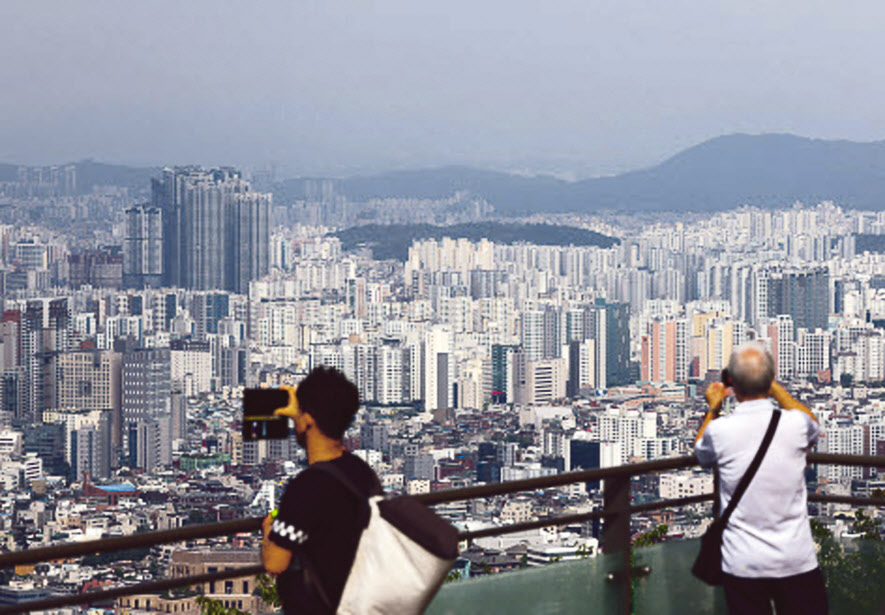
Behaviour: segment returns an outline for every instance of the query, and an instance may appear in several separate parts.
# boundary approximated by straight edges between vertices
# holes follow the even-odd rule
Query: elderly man
[[[748,344],[735,351],[730,359],[726,376],[730,389],[720,382],[710,385],[705,393],[709,409],[695,441],[696,454],[703,467],[717,466],[720,474],[720,503],[723,511],[757,451],[775,410],[771,397],[784,410],[767,453],[725,528],[722,541],[723,586],[730,614],[771,614],[773,604],[777,614],[824,614],[829,611],[824,580],[819,568],[807,513],[805,476],[806,454],[819,437],[819,424],[813,414],[774,380],[774,363],[770,354],[759,344]],[[723,401],[731,391],[739,402],[729,415],[718,418]]]

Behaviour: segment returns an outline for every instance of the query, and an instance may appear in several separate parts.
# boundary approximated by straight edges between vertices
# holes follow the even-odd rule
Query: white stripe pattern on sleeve
[[[274,520],[271,527],[272,532],[296,544],[303,544],[308,538],[307,534],[302,530],[298,530],[292,525],[279,520]]]

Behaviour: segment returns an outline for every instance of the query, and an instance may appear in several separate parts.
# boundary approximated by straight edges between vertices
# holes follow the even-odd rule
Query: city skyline
[[[505,608],[493,588],[510,586],[514,613],[586,608],[576,588],[599,593],[584,602],[640,610],[717,608],[715,594],[689,577],[683,589],[673,576],[730,495],[695,454],[696,438],[714,417],[705,396],[742,372],[728,361],[751,343],[771,354],[782,429],[804,409],[821,425],[794,449],[796,495],[806,507],[832,606],[853,613],[873,612],[885,596],[885,372],[885,104],[883,4],[740,1],[640,3],[529,0],[424,4],[410,0],[262,2],[84,0],[0,5],[0,231],[0,560],[17,564],[0,570],[0,606],[39,611],[29,600],[92,601],[91,591],[114,591],[91,610],[202,615],[210,610],[268,615],[276,611],[256,574],[262,553],[259,523],[279,513],[287,486],[319,458],[313,444],[339,440],[329,451],[372,469],[386,497],[416,496],[461,535],[458,555],[428,613]],[[266,441],[243,414],[250,389],[298,386],[319,367],[340,370],[358,392],[358,409],[347,427],[303,386],[296,425]],[[31,550],[88,542],[75,556],[35,558]],[[748,409],[726,390],[722,420]],[[133,548],[111,553],[102,546],[119,538]],[[330,528],[299,530],[305,545]],[[611,566],[620,551],[624,577]]]
[[[356,202],[338,195],[327,182],[318,182],[300,199],[275,199],[254,190],[237,169],[166,168],[155,176],[153,198],[108,184],[78,194],[76,171],[22,168],[13,181],[0,182],[0,485],[0,499],[12,551],[74,539],[99,538],[265,514],[278,503],[284,484],[304,468],[305,454],[294,438],[251,442],[241,433],[243,388],[297,383],[317,365],[337,367],[355,384],[363,402],[344,444],[374,469],[388,493],[413,495],[685,456],[702,417],[704,384],[717,380],[733,349],[754,339],[772,351],[777,377],[818,416],[827,435],[815,449],[835,455],[885,454],[885,212],[847,208],[831,202],[768,209],[746,206],[715,212],[535,213],[502,221],[495,203],[463,192],[437,199],[398,196]],[[452,575],[473,577],[598,555],[603,532],[590,522],[516,536],[510,548],[494,539],[474,541],[459,557]],[[493,497],[481,506],[448,504],[436,511],[457,527],[507,530],[510,524],[601,510],[605,492],[593,481],[533,493]],[[230,239],[226,224],[257,203],[266,211],[265,272],[253,271],[245,285],[228,287],[221,265],[252,249]],[[208,552],[171,548],[168,555],[146,554],[130,567],[144,579],[161,579],[188,561],[199,567],[225,555],[243,562],[256,553],[257,537],[212,538]],[[81,576],[118,583],[115,570],[86,560],[11,579],[0,594],[18,602],[45,592],[81,589]],[[867,494],[885,486],[878,468],[815,465],[807,475],[808,489],[828,495]],[[711,474],[690,467],[640,481],[633,495],[648,501],[710,494]],[[697,537],[709,516],[706,503],[667,511],[666,528],[653,513],[633,515],[632,534],[659,533],[667,540]],[[812,518],[840,537],[855,528],[841,504],[819,504]],[[120,607],[149,604],[197,615],[189,597],[152,595],[119,599]],[[181,256],[208,239],[217,257],[210,269],[184,267]],[[264,609],[257,597],[207,588],[206,596]],[[404,253],[387,247],[392,232],[408,234]],[[468,240],[444,229],[483,230]]]

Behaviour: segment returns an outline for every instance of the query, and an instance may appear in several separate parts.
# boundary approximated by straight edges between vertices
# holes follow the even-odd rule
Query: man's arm
[[[718,417],[723,403],[728,391],[723,383],[719,382],[708,386],[705,395],[709,407],[702,424],[695,438],[695,444],[697,444],[710,422]]]
[[[819,423],[818,419],[815,416],[806,406],[792,397],[780,383],[773,381],[769,393],[783,409],[790,410],[798,410],[808,415],[814,422]]]
[[[277,575],[288,569],[292,556],[292,552],[278,545],[268,539],[273,519],[270,514],[263,520],[263,539],[261,542],[261,550],[262,562],[266,571],[271,574]]]

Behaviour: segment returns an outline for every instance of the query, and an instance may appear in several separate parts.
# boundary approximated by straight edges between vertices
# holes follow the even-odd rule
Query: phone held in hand
[[[242,431],[243,441],[249,441],[271,439],[285,439],[289,437],[289,418],[284,416],[274,417],[273,413],[276,409],[286,407],[289,402],[289,392],[284,389],[266,388],[268,389],[245,389],[243,395],[243,412]]]

